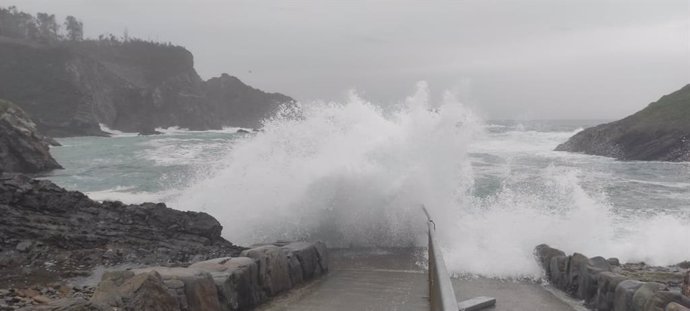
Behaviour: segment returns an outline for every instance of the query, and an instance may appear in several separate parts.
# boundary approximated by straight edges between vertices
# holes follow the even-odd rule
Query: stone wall
[[[662,311],[666,310],[685,311],[690,310],[690,297],[682,294],[680,288],[687,288],[689,284],[684,284],[680,287],[668,286],[674,282],[663,282],[663,275],[660,274],[659,283],[648,278],[631,277],[640,274],[625,272],[624,269],[620,269],[618,260],[614,258],[606,259],[602,257],[589,258],[577,252],[568,256],[562,251],[543,244],[536,247],[535,254],[545,271],[546,277],[553,286],[578,299],[584,300],[585,306],[593,310],[606,311]]]
[[[250,310],[276,296],[328,272],[328,251],[324,243],[290,242],[282,242],[273,244],[256,246],[243,251],[239,257],[227,257],[198,262],[186,267],[152,267],[105,273],[90,300],[64,300],[41,306],[42,310],[115,310],[172,311],[219,311]]]

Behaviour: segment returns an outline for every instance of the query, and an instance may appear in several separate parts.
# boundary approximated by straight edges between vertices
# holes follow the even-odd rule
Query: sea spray
[[[170,204],[174,207],[208,212],[221,221],[226,239],[241,244],[288,239],[321,239],[333,246],[394,246],[425,245],[424,219],[419,206],[425,203],[436,220],[450,271],[497,277],[539,277],[542,273],[531,253],[537,244],[548,243],[569,252],[581,252],[589,255],[618,256],[622,261],[643,260],[653,264],[670,264],[690,258],[690,250],[683,246],[690,235],[689,213],[684,211],[671,215],[655,210],[637,214],[613,205],[606,190],[611,184],[600,185],[595,179],[610,180],[610,176],[602,175],[572,163],[591,161],[593,157],[552,151],[555,146],[571,135],[573,131],[544,133],[520,129],[488,134],[482,122],[448,94],[438,103],[430,103],[427,84],[420,82],[416,92],[395,109],[386,111],[353,93],[345,103],[320,102],[298,105],[266,121],[261,132],[232,141],[232,148],[213,171],[204,171],[193,184]]]
[[[477,119],[449,96],[434,107],[429,103],[426,83],[420,83],[416,93],[405,101],[397,111],[387,112],[352,93],[346,103],[314,103],[302,106],[299,110],[281,114],[265,122],[263,130],[253,137],[237,142],[225,160],[226,165],[213,176],[194,185],[182,195],[175,205],[186,208],[206,211],[219,218],[225,227],[224,236],[241,244],[280,238],[321,238],[336,246],[404,246],[416,244],[424,228],[420,204],[424,203],[440,217],[455,212],[458,200],[468,197],[461,192],[471,188],[472,178],[470,165],[465,156],[471,137],[481,128]]]

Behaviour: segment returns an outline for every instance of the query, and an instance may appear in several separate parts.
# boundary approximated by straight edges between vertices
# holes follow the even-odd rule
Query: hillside
[[[579,152],[588,154],[604,156],[625,160],[668,161],[690,161],[690,84],[675,92],[664,96],[644,109],[632,115],[620,120],[590,128],[578,133],[556,148],[557,151]]]
[[[270,115],[280,104],[293,102],[292,98],[279,94],[266,93],[248,86],[233,77],[226,75],[206,81],[201,79],[194,69],[192,54],[184,48],[141,41],[115,42],[85,41],[48,45],[43,45],[16,40],[0,38],[0,97],[13,101],[30,114],[42,132],[53,137],[96,135],[106,135],[100,130],[99,122],[119,131],[136,132],[149,131],[154,128],[176,126],[197,130],[218,129],[226,126],[259,127],[262,119]]]

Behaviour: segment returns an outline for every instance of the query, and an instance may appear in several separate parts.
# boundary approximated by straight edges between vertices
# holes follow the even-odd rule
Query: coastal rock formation
[[[49,153],[49,144],[53,141],[39,134],[34,123],[24,111],[10,102],[0,99],[0,172],[36,173],[49,170],[62,168]]]
[[[192,53],[182,47],[138,40],[118,41],[101,40],[69,41],[46,44],[0,36],[0,97],[12,100],[32,116],[40,131],[53,137],[78,136],[103,136],[108,135],[100,129],[99,123],[107,125],[111,129],[129,132],[153,133],[155,128],[176,126],[193,130],[219,129],[228,126],[256,128],[260,126],[260,121],[276,110],[281,105],[295,102],[289,97],[276,93],[266,93],[248,86],[236,78],[226,74],[206,81],[202,80],[195,70]]]
[[[122,264],[146,265],[159,264],[184,264],[217,257],[236,256],[243,250],[221,237],[222,227],[217,220],[205,213],[176,211],[161,204],[146,203],[139,205],[128,205],[118,202],[95,202],[79,192],[67,191],[46,180],[33,180],[20,175],[3,175],[0,179],[0,232],[0,287],[53,282],[60,279],[89,275],[95,266],[112,266]]]
[[[562,251],[543,244],[536,247],[535,256],[545,271],[546,277],[552,285],[578,299],[584,300],[585,306],[593,310],[606,311],[627,311],[631,310],[646,311],[665,311],[670,307],[674,310],[684,310],[681,308],[690,308],[690,297],[683,295],[680,290],[683,276],[682,267],[676,267],[672,269],[657,267],[648,267],[642,263],[636,264],[627,264],[620,266],[612,265],[618,260],[607,260],[602,257],[589,258],[579,253],[567,256]]]
[[[581,152],[587,154],[611,157],[622,160],[686,161],[690,161],[690,84],[671,94],[664,96],[644,109],[621,120],[586,129],[578,133],[556,148],[557,151]]]

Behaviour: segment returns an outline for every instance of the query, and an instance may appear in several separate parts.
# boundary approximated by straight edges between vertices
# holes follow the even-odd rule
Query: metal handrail
[[[431,307],[431,311],[442,311],[459,310],[458,304],[450,277],[447,271],[443,256],[438,246],[435,235],[436,226],[425,206],[421,206],[427,218],[428,232],[429,243],[428,241],[429,265],[429,291]]]

